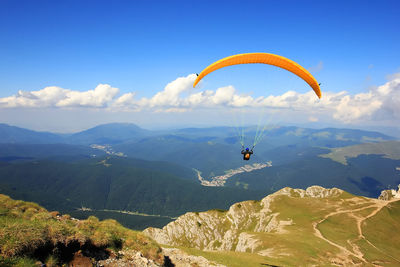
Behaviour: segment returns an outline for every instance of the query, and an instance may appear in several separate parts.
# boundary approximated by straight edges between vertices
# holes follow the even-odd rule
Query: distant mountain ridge
[[[11,137],[14,130],[23,134],[14,136],[11,143],[0,143],[0,166],[3,174],[0,178],[1,192],[12,196],[35,201],[48,201],[41,205],[56,203],[64,208],[86,206],[96,210],[104,209],[138,211],[149,214],[178,215],[191,209],[192,204],[196,205],[196,210],[225,207],[234,201],[253,198],[259,194],[272,192],[287,186],[304,189],[314,184],[328,187],[337,186],[349,192],[370,197],[376,197],[380,191],[400,182],[400,160],[394,157],[390,158],[382,157],[380,146],[385,150],[397,147],[393,145],[384,145],[386,141],[396,143],[392,137],[375,132],[347,129],[310,129],[291,126],[281,126],[268,128],[265,132],[265,137],[255,148],[250,164],[271,162],[273,166],[246,173],[237,173],[225,181],[224,188],[204,189],[193,169],[199,170],[203,180],[208,181],[213,177],[225,175],[227,171],[239,168],[245,164],[240,153],[241,147],[233,127],[188,128],[164,131],[150,131],[128,123],[114,123],[98,126],[72,135],[58,135],[55,139],[53,134],[36,132],[15,127],[2,125],[0,135]],[[340,156],[347,158],[348,166],[320,156],[335,151],[343,151],[354,145],[361,147],[372,147],[367,154],[352,155],[347,152]],[[145,206],[146,199],[132,194],[144,194],[151,200],[155,188],[159,198],[150,205]],[[256,127],[246,127],[244,130],[250,144],[256,132]],[[107,168],[99,169],[92,166],[97,164]],[[111,159],[106,159],[108,154],[112,154]],[[18,136],[23,136],[18,144]],[[39,143],[48,140],[49,144]],[[386,155],[394,154],[387,150]],[[40,166],[44,171],[34,167]],[[29,139],[30,133],[34,138]]]
[[[76,161],[81,160],[86,158],[97,157],[105,155],[105,152],[100,150],[91,148],[91,147],[80,145],[72,145],[56,143],[54,144],[36,144],[6,143],[4,144],[0,143],[0,161],[10,162],[24,160],[29,160],[46,159],[50,158],[53,160],[59,159],[60,160],[71,160]]]
[[[0,143],[17,143],[44,144],[61,143],[65,139],[60,135],[48,132],[39,132],[26,129],[14,126],[11,126],[0,122]]]
[[[136,125],[131,123],[112,123],[108,124],[99,125],[90,129],[73,134],[66,138],[66,142],[74,144],[112,144],[121,143],[125,141],[130,141],[145,137],[146,136],[151,135],[151,131],[143,129]]]
[[[102,124],[83,131],[71,134],[59,134],[55,133],[34,131],[18,127],[0,123],[0,143],[28,143],[32,144],[53,143],[86,144],[84,145],[97,144],[118,144],[127,142],[131,143],[147,137],[153,138],[166,136],[182,138],[187,141],[196,142],[203,142],[214,141],[227,144],[238,143],[234,127],[187,128],[172,130],[158,131],[146,130],[132,123],[116,123]],[[275,143],[278,137],[281,145],[302,141],[313,142],[317,145],[322,145],[327,140],[336,141],[333,147],[337,146],[355,144],[365,142],[377,142],[387,140],[394,140],[395,138],[376,132],[359,130],[330,128],[318,129],[301,128],[292,126],[280,126],[267,129],[264,136],[271,141],[266,144]],[[244,132],[250,139],[255,136],[256,126],[243,127]]]

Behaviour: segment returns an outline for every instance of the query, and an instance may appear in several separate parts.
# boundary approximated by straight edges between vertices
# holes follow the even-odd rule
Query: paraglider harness
[[[250,159],[250,155],[253,154],[253,153],[254,145],[250,151],[249,148],[244,149],[244,147],[242,147],[241,155],[242,153],[243,155],[243,160],[248,160]]]

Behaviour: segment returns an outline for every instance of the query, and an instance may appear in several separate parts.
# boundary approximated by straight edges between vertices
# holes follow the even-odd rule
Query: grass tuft
[[[102,250],[106,251],[111,249],[115,251],[132,249],[140,252],[146,257],[159,263],[163,263],[163,258],[162,251],[156,242],[145,236],[142,233],[125,228],[116,221],[110,219],[102,221],[92,215],[86,220],[79,220],[73,219],[68,215],[59,216],[58,212],[49,212],[35,203],[13,200],[7,196],[0,194],[0,239],[0,266],[35,266],[36,261],[46,262],[46,266],[56,266],[65,263],[72,258],[72,254],[82,249],[90,249],[95,251]]]

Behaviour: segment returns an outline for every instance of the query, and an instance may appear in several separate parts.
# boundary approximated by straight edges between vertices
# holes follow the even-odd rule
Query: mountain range
[[[157,131],[147,130],[131,123],[112,123],[99,125],[95,127],[75,133],[65,134],[35,131],[6,124],[0,122],[0,143],[46,144],[53,143],[86,144],[111,144],[132,143],[140,139],[152,137],[157,139],[165,136],[183,141],[200,142],[214,141],[219,143],[234,144],[238,143],[237,136],[237,127],[188,128]],[[374,142],[388,140],[395,140],[395,138],[376,132],[353,129],[347,129],[327,128],[319,129],[301,128],[293,126],[272,126],[265,129],[264,136],[264,142],[273,146],[287,145],[297,143],[308,144],[331,147],[336,147],[366,142]],[[239,128],[248,137],[249,141],[254,141],[252,140],[260,126],[244,126]]]
[[[56,211],[50,212],[34,203],[11,199],[7,196],[0,195],[0,266],[35,266],[43,264],[50,266],[72,265],[77,266],[149,266],[216,266],[220,267],[253,266],[397,266],[400,262],[399,256],[400,240],[398,233],[400,229],[400,190],[384,190],[378,199],[356,196],[337,188],[325,188],[318,186],[311,186],[305,190],[286,187],[264,197],[260,200],[251,200],[235,203],[226,210],[217,209],[200,212],[188,212],[162,228],[147,228],[142,233],[124,228],[114,220],[100,220],[92,216],[85,220],[80,220]]]
[[[377,132],[334,128],[312,129],[289,126],[266,127],[263,140],[254,148],[254,154],[249,162],[244,162],[240,154],[241,147],[235,127],[189,128],[159,131],[145,130],[133,124],[114,123],[99,126],[73,134],[61,134],[32,131],[0,123],[0,192],[16,198],[37,202],[47,208],[72,213],[81,219],[93,214],[103,218],[116,218],[125,225],[135,229],[143,229],[148,226],[163,226],[177,216],[189,211],[202,211],[210,209],[226,209],[235,202],[251,199],[257,199],[287,186],[304,189],[313,185],[342,188],[350,193],[370,197],[377,197],[381,191],[400,183],[400,142],[394,138]],[[246,143],[251,145],[257,130],[257,126],[243,127]],[[227,177],[220,187],[203,186],[199,180],[200,176],[204,185],[222,177]],[[248,168],[245,164],[260,164],[264,168]],[[234,171],[239,169],[251,171]]]

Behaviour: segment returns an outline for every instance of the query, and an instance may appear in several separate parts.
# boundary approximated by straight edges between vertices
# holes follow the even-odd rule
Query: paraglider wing
[[[239,54],[227,57],[215,62],[204,69],[197,77],[193,85],[194,88],[200,80],[207,75],[212,72],[221,68],[228,66],[242,64],[247,64],[258,63],[267,64],[279,67],[289,71],[301,78],[310,85],[319,98],[321,98],[321,93],[319,84],[316,80],[307,70],[297,63],[287,58],[278,55],[266,53],[248,53],[246,54]]]

